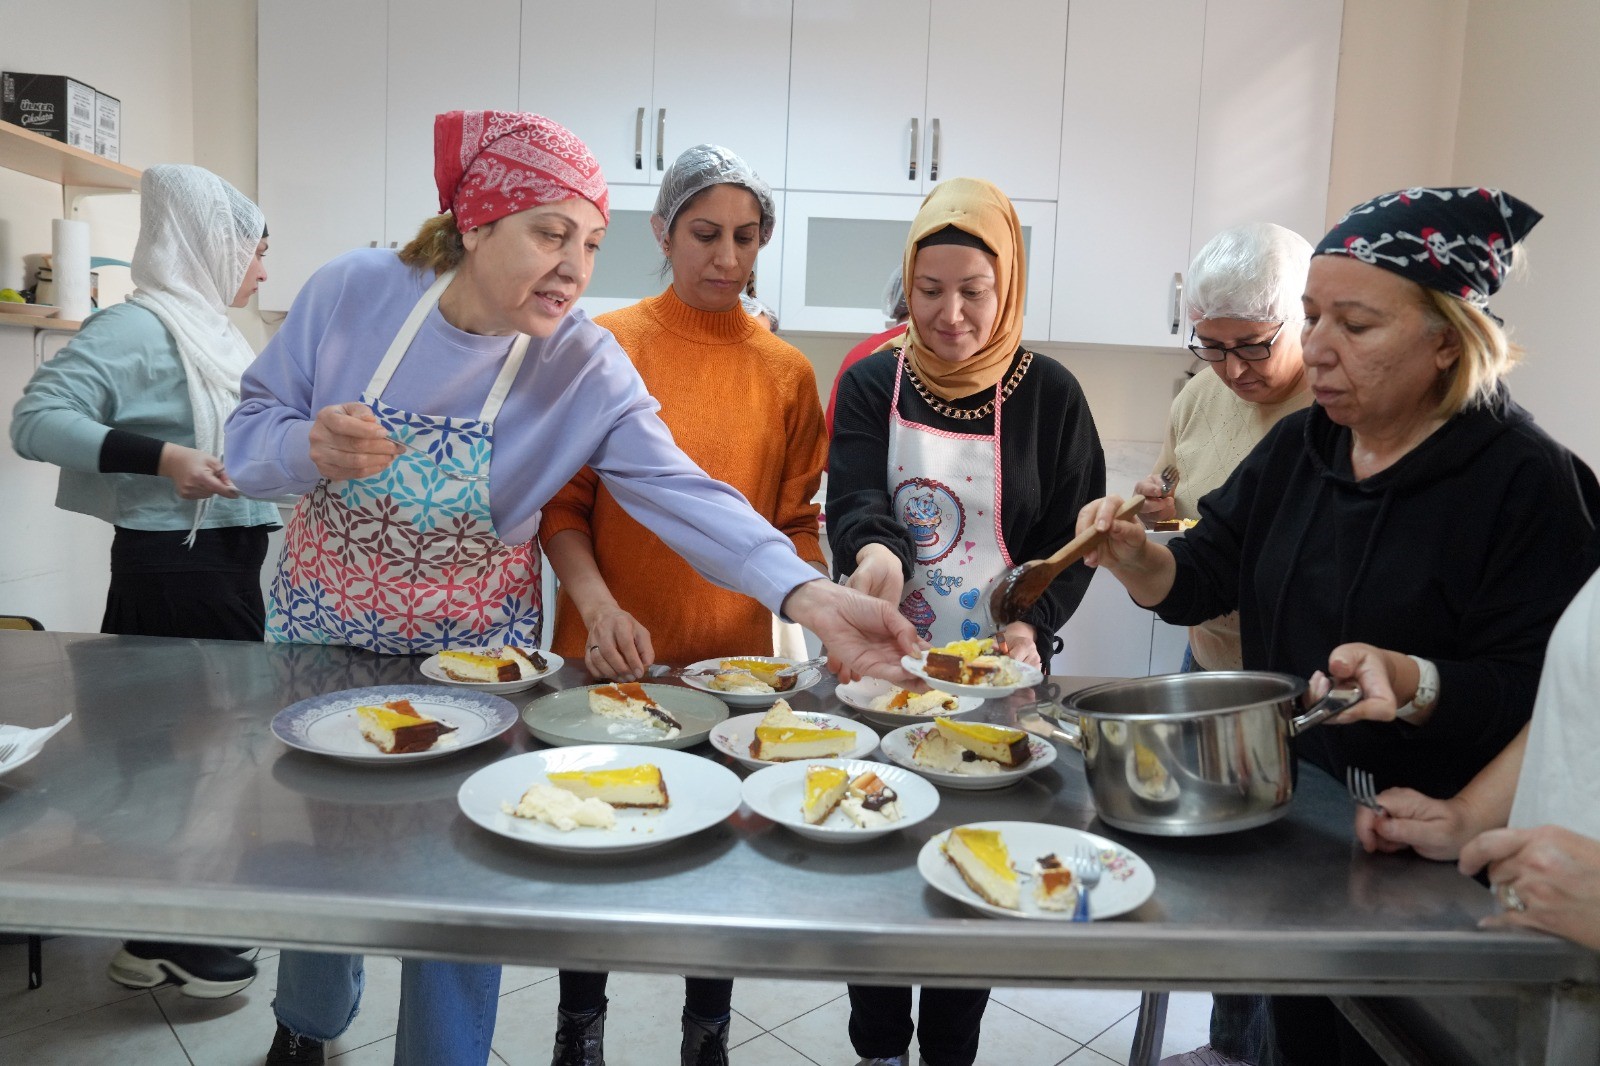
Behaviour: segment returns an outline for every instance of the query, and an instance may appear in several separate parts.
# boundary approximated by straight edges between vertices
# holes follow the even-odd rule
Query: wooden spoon
[[[1047,559],[1031,561],[1012,568],[995,587],[989,598],[989,609],[997,628],[1019,620],[1037,601],[1056,576],[1099,546],[1108,534],[1092,526],[1078,535]],[[1136,493],[1118,509],[1115,519],[1123,520],[1135,515],[1146,499]]]

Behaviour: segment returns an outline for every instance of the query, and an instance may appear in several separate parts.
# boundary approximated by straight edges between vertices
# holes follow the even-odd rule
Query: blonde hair
[[[1452,330],[1458,339],[1459,358],[1441,377],[1441,395],[1435,414],[1447,420],[1467,408],[1486,402],[1500,380],[1523,358],[1523,349],[1509,340],[1502,327],[1483,310],[1445,292],[1419,286],[1424,294],[1423,309],[1436,331]]]
[[[466,250],[452,213],[446,212],[425,221],[414,238],[399,251],[399,259],[409,266],[430,269],[436,274],[440,274],[459,265],[465,256]]]

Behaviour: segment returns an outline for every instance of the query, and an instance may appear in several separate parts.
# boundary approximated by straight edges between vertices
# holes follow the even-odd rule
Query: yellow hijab
[[[1008,198],[993,184],[979,179],[957,178],[940,183],[928,194],[912,224],[902,266],[908,294],[914,287],[917,242],[951,225],[982,240],[995,253],[996,289],[999,311],[988,343],[967,360],[954,364],[936,357],[919,339],[914,315],[908,326],[905,349],[916,374],[932,393],[944,400],[953,400],[995,387],[1006,372],[1021,341],[1026,275],[1020,220]]]

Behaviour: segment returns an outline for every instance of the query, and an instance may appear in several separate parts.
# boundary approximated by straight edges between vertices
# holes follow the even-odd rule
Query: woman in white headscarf
[[[266,275],[261,262],[267,248],[265,220],[259,208],[225,181],[198,166],[162,165],[148,168],[142,177],[141,229],[131,265],[136,289],[128,302],[94,313],[68,345],[34,373],[13,413],[10,437],[19,456],[60,466],[57,506],[113,524],[110,584],[101,628],[104,633],[261,641],[265,615],[259,580],[269,531],[278,525],[276,509],[269,503],[240,499],[221,462],[223,424],[237,402],[240,376],[255,356],[225,310],[244,306]],[[174,981],[187,994],[209,999],[234,993],[253,981],[254,965],[221,947],[131,942],[111,961],[110,979],[139,989]]]

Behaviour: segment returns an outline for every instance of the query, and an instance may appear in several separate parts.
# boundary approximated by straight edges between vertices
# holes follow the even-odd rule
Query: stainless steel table
[[[1288,817],[1252,832],[1197,839],[1141,838],[1096,821],[1075,752],[1006,791],[944,792],[933,819],[871,845],[849,848],[810,843],[745,811],[691,839],[608,859],[542,851],[482,831],[459,813],[454,796],[465,777],[493,760],[541,746],[519,726],[495,741],[434,762],[372,769],[287,750],[268,730],[272,714],[298,699],[356,686],[419,681],[417,661],[343,649],[50,633],[0,633],[0,720],[36,726],[75,716],[37,759],[0,780],[0,929],[253,943],[585,968],[886,982],[1308,992],[1346,997],[1497,996],[1513,1019],[1514,1062],[1595,1063],[1600,957],[1553,937],[1476,930],[1490,894],[1449,867],[1408,856],[1367,856],[1351,841],[1351,806],[1337,782],[1307,769]],[[1154,898],[1126,918],[1085,925],[994,920],[976,915],[924,885],[914,866],[918,849],[933,834],[954,824],[997,817],[1085,827],[1123,841],[1151,863],[1159,883]],[[797,709],[841,709],[827,687],[795,698]],[[553,679],[555,688],[586,683],[572,668]],[[1358,1019],[1371,998],[1344,1001]],[[519,707],[549,689],[511,696]]]

